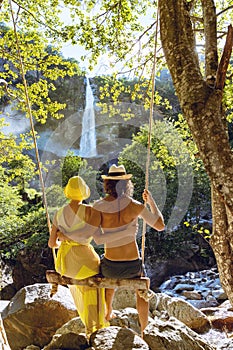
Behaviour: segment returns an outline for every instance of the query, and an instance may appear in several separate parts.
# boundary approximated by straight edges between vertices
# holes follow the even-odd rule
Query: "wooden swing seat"
[[[150,283],[150,279],[147,277],[141,277],[129,279],[114,279],[102,277],[97,275],[80,280],[64,276],[62,276],[57,272],[53,270],[46,270],[46,276],[48,283],[60,285],[76,285],[93,287],[98,288],[113,288],[111,289],[119,288],[130,289],[149,290]]]

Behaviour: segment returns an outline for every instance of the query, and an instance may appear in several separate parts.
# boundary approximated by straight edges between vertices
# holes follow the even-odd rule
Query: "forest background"
[[[37,130],[52,124],[56,127],[63,118],[68,118],[79,107],[82,112],[85,104],[85,77],[87,72],[81,70],[81,63],[73,59],[65,59],[60,53],[63,42],[82,45],[88,54],[80,59],[88,59],[88,72],[94,68],[102,55],[109,55],[113,72],[112,76],[97,76],[91,79],[95,93],[101,126],[108,119],[121,118],[121,128],[124,138],[127,130],[133,142],[122,149],[118,158],[135,177],[135,197],[139,200],[145,184],[146,150],[148,139],[148,120],[143,119],[152,111],[153,118],[151,140],[150,186],[163,192],[161,203],[167,226],[164,234],[149,231],[146,245],[151,255],[164,257],[173,256],[188,242],[193,241],[198,249],[199,259],[207,259],[214,254],[218,267],[222,284],[230,300],[233,300],[232,266],[233,195],[232,128],[232,68],[231,53],[233,40],[232,27],[232,3],[221,1],[177,1],[175,5],[170,1],[129,1],[73,2],[68,0],[63,2],[1,1],[1,105],[12,104],[28,118],[32,114]],[[34,248],[41,252],[47,246],[48,228],[39,181],[37,164],[33,155],[33,141],[31,133],[22,134],[19,139],[1,131],[1,165],[0,169],[1,203],[0,211],[1,249],[2,257],[14,263],[20,250]],[[69,153],[64,157],[43,165],[44,176],[52,171],[59,180],[45,189],[51,217],[57,207],[64,203],[62,188],[73,174],[81,174],[89,181],[93,178],[95,191],[100,196],[102,191],[98,184],[101,172],[106,170],[110,158],[96,169],[89,161]],[[70,11],[71,22],[67,25],[61,22],[60,15],[64,8]],[[168,65],[172,79],[163,80],[161,73],[165,72]],[[141,15],[146,16],[148,23],[141,25]],[[129,120],[133,120],[131,128],[123,125]],[[120,65],[121,73],[115,70]],[[1,127],[6,122],[2,118]]]

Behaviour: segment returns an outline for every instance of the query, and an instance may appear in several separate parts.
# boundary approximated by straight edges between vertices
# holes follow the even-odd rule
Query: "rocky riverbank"
[[[114,306],[116,317],[111,321],[111,325],[92,334],[89,339],[85,336],[83,324],[78,316],[70,294],[68,288],[60,286],[57,293],[50,299],[50,292],[51,286],[47,284],[35,284],[23,288],[16,294],[2,313],[3,323],[9,344],[9,348],[1,346],[5,350],[19,350],[23,349],[32,350],[69,349],[108,350],[112,349],[117,350],[145,349],[152,350],[228,350],[233,349],[232,333],[233,327],[233,314],[231,306],[227,300],[219,306],[202,309],[198,309],[184,299],[170,296],[164,293],[154,293],[150,302],[150,316],[148,325],[145,330],[143,339],[139,336],[140,330],[138,316],[135,306],[135,292],[128,290],[118,290],[114,302]]]

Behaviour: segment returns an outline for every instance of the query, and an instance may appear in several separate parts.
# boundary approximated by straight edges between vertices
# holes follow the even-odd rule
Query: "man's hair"
[[[133,196],[133,191],[134,189],[133,184],[131,180],[111,180],[105,179],[104,182],[104,189],[105,193],[110,195],[114,197],[115,198],[121,197],[122,195]]]

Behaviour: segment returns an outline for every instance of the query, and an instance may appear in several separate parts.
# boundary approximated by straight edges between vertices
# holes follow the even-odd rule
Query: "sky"
[[[88,64],[87,60],[86,62],[81,61],[81,56],[87,55],[87,53],[84,49],[84,48],[78,45],[73,45],[70,43],[65,43],[62,49],[62,53],[65,58],[74,58],[78,60],[80,64],[80,68],[84,68],[87,70],[87,74],[89,77],[97,75],[100,75],[113,74],[113,68],[112,68],[110,63],[114,63],[112,62],[114,61],[110,62],[110,58],[105,54],[101,56],[97,65],[92,72],[88,72]],[[70,14],[68,9],[64,8],[61,15],[61,20],[66,24],[71,24],[72,22],[70,18]],[[145,25],[149,23],[150,24],[152,20],[155,21],[152,19],[152,15],[150,12],[146,15],[141,17],[140,22],[141,24],[141,22],[145,23]],[[119,63],[115,68],[119,70],[122,68],[122,65]],[[96,11],[96,8],[91,11]]]
[[[92,72],[88,72],[88,62],[85,62],[81,61],[80,57],[88,53],[80,46],[78,45],[73,45],[69,43],[65,43],[67,44],[64,44],[62,49],[62,53],[65,58],[74,58],[78,60],[80,64],[80,68],[84,68],[87,70],[89,77],[102,74],[112,74],[113,71],[110,67],[110,61],[106,54],[101,56],[97,65]]]

